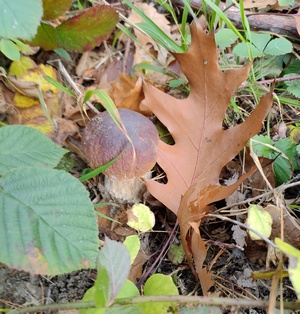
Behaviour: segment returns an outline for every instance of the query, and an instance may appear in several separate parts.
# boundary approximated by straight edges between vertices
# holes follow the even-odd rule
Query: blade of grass
[[[125,3],[134,11],[141,17],[145,20],[145,23],[139,23],[136,25],[140,28],[150,36],[155,42],[159,44],[166,49],[166,50],[171,51],[178,53],[180,53],[184,52],[183,48],[178,45],[168,36],[146,15],[143,11],[139,9],[133,4],[128,0],[124,0]]]
[[[116,161],[117,161],[119,157],[120,157],[123,152],[123,150],[120,154],[113,159],[107,163],[85,174],[79,178],[80,183],[81,182],[84,182],[98,175],[108,168],[110,166]]]
[[[222,10],[210,0],[203,0],[204,3],[211,7],[212,10],[215,11],[226,24],[238,37],[242,42],[246,43],[246,40],[233,24],[228,18]]]
[[[47,75],[45,75],[44,78],[46,81],[54,86],[67,94],[75,98],[76,98],[76,96],[71,89],[68,88],[59,83],[58,81]]]

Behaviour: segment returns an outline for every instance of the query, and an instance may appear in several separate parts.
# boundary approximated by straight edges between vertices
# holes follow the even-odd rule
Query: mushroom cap
[[[119,113],[124,126],[134,146],[129,143],[128,139],[115,123],[106,110],[93,118],[86,127],[83,133],[82,147],[90,166],[94,169],[99,167],[107,163],[120,154],[124,150],[119,159],[104,171],[105,175],[110,178],[119,180],[130,179],[143,176],[152,169],[156,162],[158,141],[159,139],[157,130],[153,123],[147,118],[141,114],[131,110],[125,109],[118,109]]]

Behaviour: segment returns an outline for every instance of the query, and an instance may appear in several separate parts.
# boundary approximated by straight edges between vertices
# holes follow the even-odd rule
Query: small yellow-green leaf
[[[171,276],[167,275],[159,274],[153,274],[146,282],[144,288],[144,295],[148,296],[161,295],[179,295],[178,290],[173,281]],[[177,308],[172,303],[166,302],[151,302],[138,305],[142,309],[142,313],[152,314],[163,313],[177,313]]]
[[[123,243],[126,247],[129,252],[130,256],[130,263],[131,265],[134,261],[140,249],[140,241],[138,236],[136,235],[132,235],[127,237]]]
[[[285,253],[289,258],[289,265],[288,270],[289,276],[295,290],[298,300],[300,300],[300,280],[299,282],[300,274],[300,250],[297,249],[291,245],[285,242],[278,238],[275,238],[275,243],[283,253]]]
[[[246,221],[247,225],[261,234],[267,238],[271,235],[272,227],[272,218],[270,214],[264,210],[261,206],[257,205],[251,205],[248,210],[248,217]],[[249,230],[249,234],[252,240],[261,240],[261,237]]]
[[[185,254],[182,243],[181,243],[178,245],[174,243],[170,245],[170,248],[168,252],[168,257],[173,264],[178,265],[182,263],[185,257]]]
[[[128,216],[128,220],[127,224],[132,228],[138,231],[145,232],[150,230],[154,227],[155,223],[155,217],[153,213],[149,208],[149,207],[143,204],[135,204],[131,209],[127,211]]]

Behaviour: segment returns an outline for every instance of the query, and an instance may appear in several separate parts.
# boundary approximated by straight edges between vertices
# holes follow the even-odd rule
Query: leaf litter
[[[211,285],[216,282],[211,280],[212,271],[203,266],[207,251],[207,246],[201,235],[199,227],[211,209],[211,204],[226,198],[234,192],[242,182],[255,171],[255,166],[230,185],[221,185],[219,181],[220,174],[224,166],[237,155],[245,145],[248,139],[258,133],[272,103],[272,92],[263,97],[249,118],[243,123],[229,129],[225,129],[222,123],[230,99],[243,81],[247,79],[251,64],[246,65],[237,70],[222,72],[218,65],[218,56],[212,34],[208,34],[203,31],[199,23],[194,23],[191,30],[192,36],[192,43],[187,53],[174,55],[190,85],[190,93],[187,99],[182,100],[176,99],[164,93],[165,89],[157,90],[153,85],[165,85],[169,78],[161,79],[156,72],[147,76],[145,72],[138,73],[146,79],[141,90],[141,79],[133,79],[127,74],[122,73],[121,67],[114,67],[107,70],[114,71],[114,79],[108,82],[102,81],[101,85],[106,86],[116,98],[118,103],[123,103],[125,107],[135,105],[130,109],[138,110],[147,108],[166,126],[175,142],[174,146],[160,142],[158,164],[166,172],[167,183],[163,184],[152,180],[147,182],[149,192],[160,202],[177,215],[181,228],[181,239],[190,265],[194,268],[201,283],[203,292],[207,294]],[[251,278],[251,266],[245,266],[241,273],[241,279],[237,282],[242,287],[256,287]],[[146,52],[136,45],[136,57],[143,58],[144,53],[148,55],[152,51],[161,52],[148,40],[148,47],[155,48]],[[142,265],[150,258],[144,255],[140,260],[138,268],[138,276],[134,270],[131,279],[135,281],[142,276]],[[122,234],[116,236],[109,226],[106,231],[118,239],[122,239]],[[299,237],[299,233],[296,227],[291,230],[293,236]],[[164,54],[159,60],[164,60],[171,57]],[[280,221],[276,220],[276,229],[280,228]],[[145,94],[145,99],[139,109],[139,104],[144,97],[143,90]],[[277,206],[276,218],[279,215]],[[84,68],[80,73],[84,76]],[[128,94],[123,100],[126,90]],[[91,70],[94,66],[89,64]]]

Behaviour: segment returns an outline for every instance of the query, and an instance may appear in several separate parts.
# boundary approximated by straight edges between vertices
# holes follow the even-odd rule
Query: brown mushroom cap
[[[126,109],[119,109],[119,114],[127,132],[132,141],[135,151],[135,159],[133,148],[126,137],[110,116],[106,110],[94,117],[86,127],[83,133],[82,147],[90,166],[94,169],[99,167],[107,163],[117,156],[126,148],[118,160],[103,172],[108,178],[120,180],[143,176],[152,169],[156,162],[158,139],[159,141],[158,133],[153,123],[146,117],[134,111]]]

